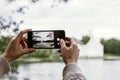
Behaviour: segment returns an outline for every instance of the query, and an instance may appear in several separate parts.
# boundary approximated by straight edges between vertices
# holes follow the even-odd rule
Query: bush
[[[106,53],[113,54],[113,53],[117,55],[120,54],[120,40],[115,39],[113,38],[114,39],[109,39],[108,42],[107,40],[105,44],[104,42],[104,52]]]

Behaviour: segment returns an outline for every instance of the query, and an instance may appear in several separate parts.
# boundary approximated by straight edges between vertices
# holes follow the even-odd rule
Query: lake
[[[9,77],[12,79],[8,79],[7,77],[0,79],[1,80],[62,80],[62,71],[64,67],[64,65],[61,61],[61,63],[57,62],[51,63],[44,62],[46,63],[35,63],[27,64],[23,64],[18,67],[18,70],[19,74],[9,74],[13,77]],[[119,60],[109,61],[105,61],[101,59],[91,59],[93,60],[87,59],[89,60],[85,59],[87,60],[79,60],[78,63],[79,67],[80,65],[81,70],[87,79],[88,80],[120,80],[120,62]]]

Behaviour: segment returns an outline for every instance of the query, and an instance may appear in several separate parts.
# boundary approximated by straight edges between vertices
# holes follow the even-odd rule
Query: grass
[[[106,60],[116,60],[120,59],[120,54],[107,53],[105,53],[103,59]]]
[[[48,57],[39,57],[41,58],[35,57],[31,57],[33,56],[27,57],[22,57],[16,60],[17,62],[22,63],[34,63],[38,62],[36,63],[41,62],[61,62],[63,60],[61,60],[59,55],[51,54],[53,55],[51,55]]]

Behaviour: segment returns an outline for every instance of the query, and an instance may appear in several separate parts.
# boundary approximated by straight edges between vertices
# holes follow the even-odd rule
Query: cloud
[[[92,30],[95,35],[96,36],[100,38],[101,37],[108,38],[113,37],[115,36],[119,38],[118,34],[120,34],[120,32],[117,30],[120,30],[120,4],[119,6],[120,2],[119,0],[71,0],[69,3],[65,4],[58,4],[58,6],[56,7],[51,8],[51,2],[49,3],[50,2],[45,3],[43,0],[43,3],[40,2],[35,5],[30,6],[30,8],[26,15],[15,15],[16,19],[24,19],[25,21],[25,23],[21,26],[29,26],[27,27],[21,27],[21,29],[27,28],[40,29],[62,29],[66,30],[67,34],[68,35],[79,38],[82,38],[80,37],[86,34],[89,34],[89,31]],[[19,3],[23,5],[24,2]],[[5,15],[7,15],[6,13]],[[27,4],[28,6],[28,3]],[[4,12],[3,13],[4,15]]]

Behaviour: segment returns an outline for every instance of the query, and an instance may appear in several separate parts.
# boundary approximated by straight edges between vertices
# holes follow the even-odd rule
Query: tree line
[[[120,40],[118,39],[112,38],[108,40],[102,39],[101,38],[101,42],[104,46],[104,53],[106,54],[119,55],[120,55]]]
[[[104,47],[104,54],[118,55],[119,57],[120,53],[120,40],[115,38],[112,38],[107,40],[103,38],[100,40],[100,42]],[[75,41],[79,44],[85,45],[89,42],[90,38],[90,36],[86,35],[84,36],[83,36],[81,40],[76,39],[74,38]]]

